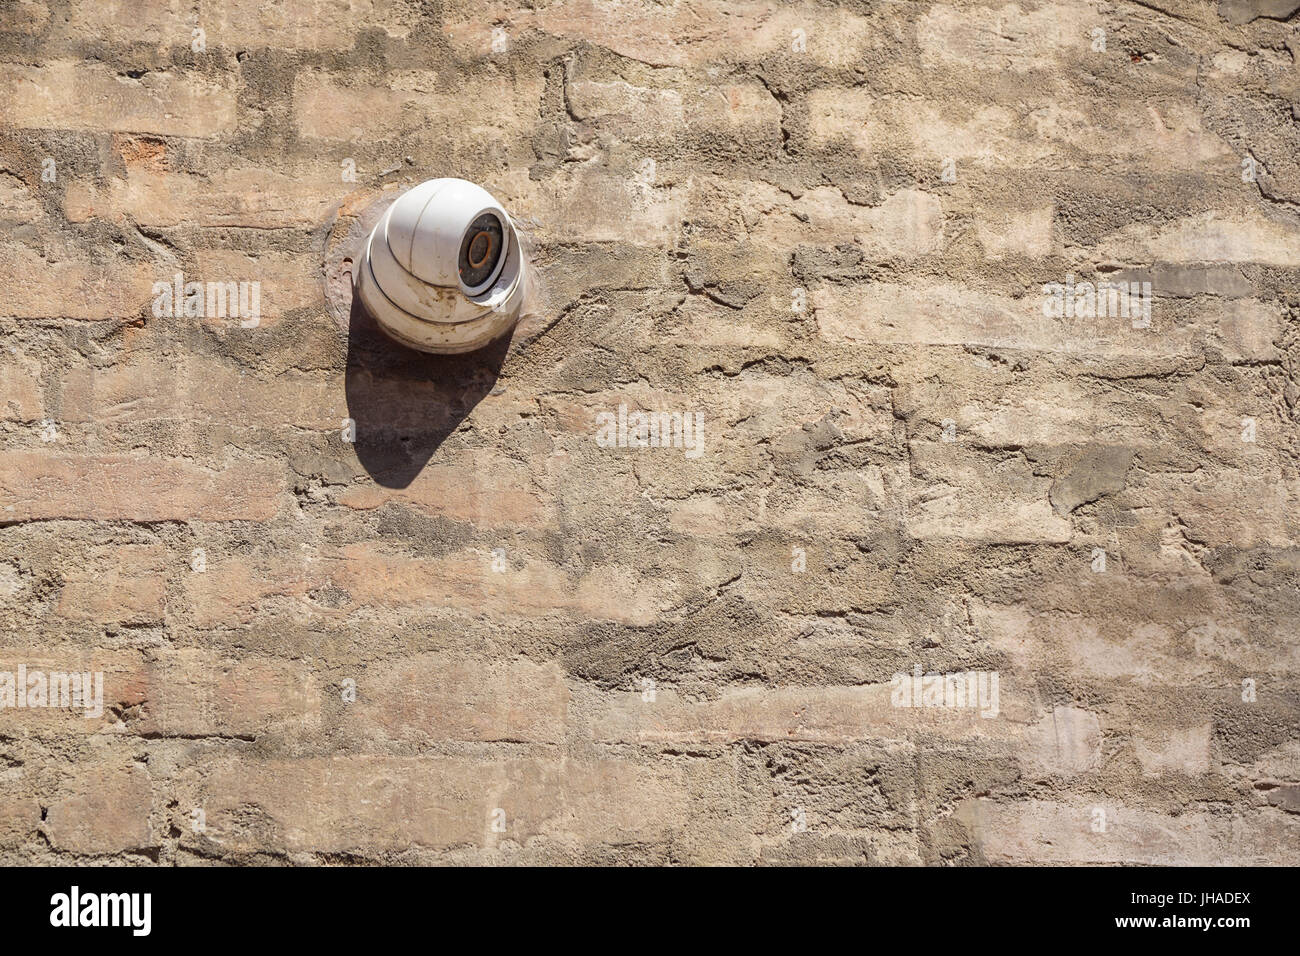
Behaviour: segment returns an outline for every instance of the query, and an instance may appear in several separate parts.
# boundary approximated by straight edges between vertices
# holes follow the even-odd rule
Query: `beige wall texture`
[[[0,860],[13,863],[1264,864],[1294,862],[1300,849],[1300,435],[1300,33],[1295,0],[1088,2],[195,0],[0,0]],[[538,286],[511,342],[465,358],[424,356],[388,343],[349,303],[347,267],[366,224],[403,189],[434,176],[463,176],[492,190],[527,231]],[[236,315],[163,293],[175,283],[257,283],[258,300]],[[697,426],[680,447],[636,447],[638,410],[677,414]],[[55,674],[102,675],[102,707],[71,699]],[[631,437],[605,425],[625,406]]]

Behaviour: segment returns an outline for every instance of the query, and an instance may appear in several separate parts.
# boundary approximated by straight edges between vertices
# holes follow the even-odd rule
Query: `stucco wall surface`
[[[221,0],[0,0],[0,861],[36,863],[633,863],[1098,864],[1293,863],[1300,848],[1300,434],[1300,33],[1295,0],[1004,2]],[[434,176],[466,177],[493,191],[527,234],[537,286],[510,342],[464,358],[424,356],[393,345],[349,305],[347,267],[362,223],[406,188]],[[71,707],[53,673],[102,678],[101,706]],[[637,447],[644,411],[671,440]],[[242,309],[216,309],[216,289],[243,285]]]

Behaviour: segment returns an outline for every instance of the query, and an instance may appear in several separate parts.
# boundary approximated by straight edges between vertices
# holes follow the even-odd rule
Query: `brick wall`
[[[867,3],[328,0],[2,0],[0,36],[0,672],[102,672],[103,712],[0,705],[0,858],[6,862],[1284,863],[1300,849],[1300,540],[1296,361],[1300,354],[1300,37],[1289,1]],[[538,285],[510,345],[455,360],[404,352],[348,308],[345,268],[364,223],[405,187],[442,174],[480,181],[521,221]],[[621,407],[702,415],[700,449],[604,447],[596,419]],[[917,670],[998,676],[997,716],[968,707],[897,707],[895,676]],[[1044,314],[1048,284],[1150,282],[1150,319]],[[258,319],[156,313],[156,288],[183,281],[260,283]]]

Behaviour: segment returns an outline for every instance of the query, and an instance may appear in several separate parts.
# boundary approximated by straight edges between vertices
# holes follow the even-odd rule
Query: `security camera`
[[[390,337],[417,350],[436,353],[462,353],[482,348],[510,329],[517,320],[524,297],[525,264],[519,236],[505,209],[481,186],[457,178],[441,178],[420,183],[397,199],[370,233],[355,270],[355,285],[362,304]]]

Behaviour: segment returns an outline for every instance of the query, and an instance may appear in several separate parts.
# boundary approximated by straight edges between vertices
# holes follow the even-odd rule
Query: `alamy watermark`
[[[82,709],[87,720],[103,716],[103,672],[90,672],[28,671],[26,664],[19,664],[16,672],[0,671],[0,708],[37,708]]]
[[[1135,282],[1085,281],[1076,283],[1074,275],[1068,274],[1065,283],[1048,283],[1042,286],[1043,299],[1042,312],[1046,318],[1099,318],[1116,317],[1129,318],[1133,328],[1149,328],[1151,319],[1152,291],[1151,282]]]
[[[999,713],[999,675],[997,671],[969,671],[946,674],[923,674],[921,666],[916,664],[912,674],[896,673],[892,679],[891,703],[896,707],[935,707],[979,709],[981,718],[996,718]]]
[[[240,318],[240,326],[244,328],[258,327],[261,317],[260,281],[186,282],[183,273],[176,272],[171,281],[159,281],[152,284],[153,314],[156,318]]]
[[[596,414],[597,444],[603,448],[683,448],[686,458],[694,459],[703,455],[703,415],[699,412],[638,411],[629,412],[626,404],[619,404],[617,412],[603,411]]]
[[[129,927],[135,937],[148,936],[151,931],[151,892],[116,893],[82,893],[78,885],[73,885],[68,893],[57,893],[50,897],[51,910],[49,921],[51,926],[65,928],[90,927]]]

